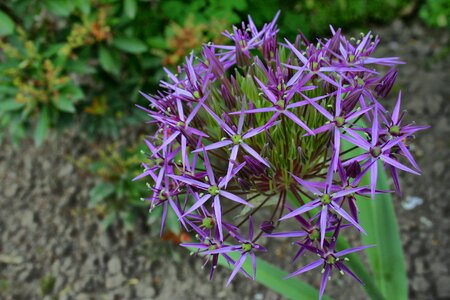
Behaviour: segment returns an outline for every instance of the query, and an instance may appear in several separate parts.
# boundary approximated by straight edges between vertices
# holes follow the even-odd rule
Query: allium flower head
[[[311,44],[301,33],[294,42],[278,39],[277,15],[273,21],[259,29],[249,17],[249,23],[223,33],[231,41],[225,45],[206,44],[197,56],[191,54],[175,72],[166,70],[167,80],[161,82],[162,90],[154,95],[143,94],[148,101],[148,107],[141,107],[149,116],[151,125],[157,127],[145,141],[148,147],[147,160],[141,164],[145,170],[136,179],[147,178],[151,192],[148,199],[150,207],[164,206],[162,228],[169,208],[174,211],[183,227],[197,237],[198,243],[182,244],[211,263],[211,279],[221,255],[234,267],[228,284],[239,272],[250,278],[255,278],[256,270],[255,256],[264,250],[261,238],[292,238],[300,248],[294,255],[294,260],[307,251],[318,254],[320,259],[298,270],[293,276],[322,265],[324,270],[320,293],[321,297],[328,277],[336,269],[357,279],[344,263],[345,254],[362,250],[365,246],[335,252],[335,245],[341,229],[364,231],[358,220],[357,196],[364,196],[369,201],[378,193],[389,192],[377,190],[377,177],[380,166],[391,170],[398,191],[398,170],[419,175],[419,169],[405,142],[416,132],[427,127],[404,123],[404,112],[400,111],[401,93],[392,114],[384,105],[397,76],[394,66],[401,63],[397,57],[379,58],[372,56],[380,38],[367,33],[360,40],[348,39],[338,30],[331,29],[332,37]],[[241,268],[247,259],[251,260],[254,270],[251,276]],[[291,231],[277,232],[280,222],[291,223]],[[367,174],[371,179],[369,186],[361,186],[361,178]],[[341,150],[343,139],[354,146],[348,151]],[[239,253],[239,259],[233,261],[229,252]],[[241,226],[248,223],[248,232],[243,235]]]

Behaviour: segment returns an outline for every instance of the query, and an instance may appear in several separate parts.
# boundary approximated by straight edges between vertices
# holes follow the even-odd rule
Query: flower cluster
[[[408,148],[408,142],[414,133],[425,128],[403,122],[404,114],[400,109],[401,94],[392,113],[385,107],[385,98],[389,93],[397,76],[396,65],[401,63],[397,57],[377,58],[371,56],[380,40],[369,33],[358,40],[345,38],[339,30],[331,29],[333,37],[312,43],[300,34],[294,42],[277,40],[277,17],[258,30],[250,17],[248,23],[223,34],[231,41],[228,45],[206,44],[199,56],[190,55],[176,73],[166,70],[169,80],[161,82],[162,90],[155,95],[142,94],[149,102],[149,107],[141,107],[150,117],[156,132],[145,141],[148,146],[147,159],[143,164],[144,172],[136,178],[148,177],[151,194],[142,200],[149,201],[151,208],[163,205],[162,230],[167,213],[175,213],[182,227],[196,235],[198,242],[182,245],[205,258],[212,278],[220,256],[234,266],[229,282],[239,273],[254,279],[256,272],[255,253],[267,250],[260,245],[261,237],[296,238],[300,248],[293,259],[310,250],[321,258],[289,275],[293,276],[319,266],[324,267],[320,294],[321,298],[328,278],[334,269],[358,279],[345,265],[345,255],[363,249],[367,246],[335,252],[335,244],[341,228],[352,228],[365,233],[358,220],[357,198],[373,198],[375,194],[385,192],[376,188],[378,168],[388,168],[399,191],[397,170],[418,174],[419,169]],[[292,223],[292,232],[276,232],[277,226],[284,221]],[[253,274],[247,273],[242,266],[248,258],[253,264]],[[361,185],[361,178],[367,174],[371,179],[369,186]],[[245,222],[249,224],[247,233],[242,233],[241,227]],[[343,140],[354,146],[343,150]],[[389,69],[383,76],[376,67]],[[229,255],[236,252],[240,258],[235,260]],[[256,234],[253,225],[257,221],[259,226]]]

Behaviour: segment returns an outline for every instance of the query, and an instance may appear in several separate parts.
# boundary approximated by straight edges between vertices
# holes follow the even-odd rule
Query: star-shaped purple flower
[[[341,251],[337,251],[335,250],[337,238],[338,238],[340,228],[340,224],[338,224],[333,235],[330,242],[326,245],[324,249],[320,249],[307,245],[302,245],[308,250],[316,254],[321,258],[307,265],[288,275],[285,279],[293,277],[316,268],[322,265],[322,277],[319,292],[319,300],[322,299],[327,282],[332,273],[333,269],[339,270],[340,273],[349,275],[358,282],[362,284],[364,283],[344,264],[345,259],[345,255],[363,250],[375,246],[373,245],[369,245],[346,249]]]
[[[230,138],[225,138],[220,141],[204,147],[205,151],[226,147],[232,145],[231,153],[226,178],[226,182],[230,181],[232,171],[240,146],[249,154],[267,167],[270,167],[266,160],[246,143],[244,141],[268,129],[273,126],[278,124],[278,122],[272,122],[257,128],[248,130],[246,133],[242,133],[244,122],[245,96],[242,102],[242,110],[239,119],[236,132],[221,119],[209,108],[206,105],[205,108],[208,112],[215,120],[229,137]],[[196,153],[202,151],[202,149],[197,149],[192,153]]]
[[[320,244],[323,248],[323,243],[325,238],[325,234],[328,226],[328,222],[329,210],[332,209],[338,214],[348,221],[360,231],[365,233],[364,229],[340,206],[339,202],[345,196],[362,190],[364,187],[351,188],[339,190],[333,192],[333,188],[331,181],[331,171],[329,171],[329,175],[325,184],[321,184],[323,191],[321,191],[317,188],[318,184],[313,184],[302,179],[294,175],[291,176],[304,188],[313,193],[317,198],[282,217],[280,220],[285,220],[312,210],[318,207],[321,207],[320,216]]]
[[[208,175],[207,178],[208,183],[202,182],[186,175],[182,176],[176,175],[168,175],[172,178],[176,180],[187,184],[198,189],[206,191],[207,193],[199,198],[197,193],[192,193],[196,201],[183,215],[186,215],[201,207],[203,205],[212,197],[214,198],[213,203],[215,217],[218,227],[220,239],[223,240],[222,223],[222,213],[220,201],[220,197],[222,197],[241,204],[252,207],[254,206],[238,196],[223,189],[228,182],[225,178],[220,178],[218,183],[216,181],[215,176],[205,149],[203,149],[204,161],[205,168]],[[246,163],[242,163],[233,170],[232,175],[233,177]]]

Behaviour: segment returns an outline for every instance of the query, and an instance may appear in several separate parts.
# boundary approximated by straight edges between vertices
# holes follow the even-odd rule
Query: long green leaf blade
[[[40,146],[44,140],[48,132],[50,124],[48,113],[48,109],[47,107],[43,107],[37,123],[34,136],[35,142],[36,145]]]
[[[367,245],[372,244],[376,244],[376,246],[366,250],[369,262],[375,278],[376,284],[386,299],[397,299],[399,300],[408,299],[408,285],[405,264],[399,229],[396,218],[391,195],[389,193],[376,195],[374,200],[358,197],[358,206],[360,210],[360,221],[361,225],[366,231],[368,235],[362,235],[363,243]],[[390,190],[386,174],[383,170],[382,162],[379,162],[379,170],[377,188],[383,190]],[[365,175],[361,182],[362,185],[370,185],[370,177]],[[353,146],[343,140],[343,150],[345,151]],[[358,150],[353,150],[352,155],[359,155]]]
[[[366,251],[378,285],[387,299],[408,299],[408,286],[404,256],[399,230],[392,201],[392,197],[388,194],[381,194],[376,196],[374,200],[359,199],[360,217],[362,225],[366,230],[368,235],[362,237],[364,244],[376,244],[377,246]],[[385,172],[379,172],[378,179],[378,188],[382,190],[388,190],[389,186],[387,182],[387,177]],[[379,168],[382,168],[381,161]]]

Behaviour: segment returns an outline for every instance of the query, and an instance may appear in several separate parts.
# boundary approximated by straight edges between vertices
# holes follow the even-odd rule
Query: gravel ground
[[[0,299],[42,299],[42,290],[53,285],[53,290],[44,298],[51,299],[284,299],[254,282],[239,278],[228,288],[224,287],[230,271],[220,269],[212,283],[207,280],[207,272],[201,269],[201,261],[188,255],[182,250],[176,249],[162,255],[164,248],[177,248],[168,243],[162,244],[148,232],[140,229],[131,235],[117,225],[106,231],[101,230],[98,218],[87,207],[89,189],[94,185],[95,179],[81,176],[67,157],[79,157],[91,151],[88,143],[73,130],[52,138],[41,148],[34,147],[31,142],[24,142],[19,151],[4,143],[0,148]],[[382,37],[382,45],[378,55],[399,56],[408,64],[400,67],[397,89],[404,91],[403,104],[408,111],[410,120],[433,126],[429,131],[418,135],[413,150],[423,171],[422,177],[402,176],[401,181],[404,194],[395,200],[407,262],[411,299],[450,299],[450,253],[449,248],[450,212],[448,184],[450,180],[450,123],[449,33],[431,31],[416,23],[407,24],[397,21],[387,28],[382,28],[377,31]],[[336,299],[366,299],[359,286],[345,279],[333,279],[327,292]],[[314,285],[318,285],[318,275],[311,274],[305,280]]]

